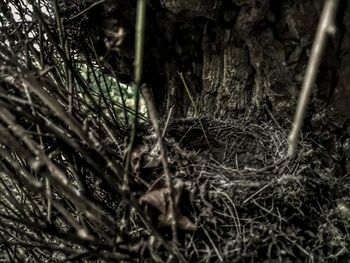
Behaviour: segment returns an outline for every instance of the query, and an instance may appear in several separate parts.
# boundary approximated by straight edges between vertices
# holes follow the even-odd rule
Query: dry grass
[[[84,22],[84,14],[65,30],[52,19],[35,8],[31,9],[19,2],[0,0],[0,4],[10,2],[22,12],[21,22],[13,18],[7,4],[1,6],[0,68],[0,262],[169,262],[173,261],[192,262],[347,262],[350,256],[349,215],[349,177],[338,171],[339,162],[309,136],[304,136],[300,143],[300,153],[292,160],[287,159],[286,131],[263,114],[255,116],[234,116],[232,120],[223,121],[191,118],[171,121],[167,127],[163,141],[173,185],[173,193],[169,192],[162,165],[157,137],[144,116],[139,117],[145,121],[138,128],[131,154],[131,168],[125,169],[126,149],[130,139],[128,135],[133,128],[129,126],[135,112],[126,106],[114,71],[104,58],[99,58],[88,34],[82,34],[78,29],[79,22]],[[174,225],[177,225],[177,243],[172,242]],[[125,170],[128,180],[128,192],[123,186]],[[170,193],[174,199],[170,210]],[[75,46],[78,38],[81,46]],[[173,224],[173,212],[177,222]]]

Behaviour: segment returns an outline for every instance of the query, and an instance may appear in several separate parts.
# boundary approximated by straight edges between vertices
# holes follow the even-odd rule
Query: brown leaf
[[[159,217],[159,224],[162,226],[170,226],[172,222],[170,204],[170,195],[168,187],[163,187],[163,188],[151,191],[147,193],[139,199],[139,202],[147,204],[158,210],[161,214]],[[180,208],[179,204],[184,187],[184,183],[180,180],[176,180],[174,187],[175,216],[177,221],[177,228],[187,231],[196,231],[197,227],[190,219],[182,214]]]
[[[141,172],[141,165],[143,156],[148,149],[147,150],[147,146],[143,145],[140,145],[136,146],[131,155],[131,165],[133,174],[137,177],[139,177]]]
[[[139,199],[140,204],[145,203],[149,205],[150,205],[159,211],[163,214],[165,214],[166,210],[166,205],[168,197],[167,198],[168,193],[168,189],[167,188],[163,188],[161,189],[152,191],[147,193]]]

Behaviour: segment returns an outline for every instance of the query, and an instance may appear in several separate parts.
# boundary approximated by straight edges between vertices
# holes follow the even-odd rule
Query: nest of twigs
[[[303,139],[298,157],[293,160],[286,160],[286,135],[284,130],[272,122],[253,121],[248,118],[238,118],[233,121],[214,121],[189,119],[176,122],[169,127],[168,133],[175,141],[169,140],[170,147],[174,149],[172,166],[175,178],[183,182],[186,195],[191,197],[179,204],[184,212],[196,225],[195,231],[184,231],[182,252],[188,262],[346,262],[349,256],[348,220],[343,220],[349,212],[349,203],[345,200],[350,183],[345,179],[335,177],[334,170],[334,160],[311,140]],[[208,138],[209,146],[204,138]],[[205,132],[200,127],[206,127]]]

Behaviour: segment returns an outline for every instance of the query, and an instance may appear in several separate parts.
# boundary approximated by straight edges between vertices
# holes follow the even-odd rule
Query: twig
[[[256,200],[253,200],[253,203],[259,208],[264,211],[268,214],[270,214],[270,215],[275,217],[279,219],[280,223],[282,221],[286,223],[288,223],[288,221],[279,215],[276,215],[276,214],[272,212],[272,207],[270,212],[269,210],[258,203],[257,204]]]
[[[175,207],[175,199],[174,188],[170,172],[169,167],[166,148],[164,144],[162,134],[160,130],[157,113],[154,103],[154,100],[150,89],[145,87],[141,90],[143,96],[145,99],[149,115],[157,136],[158,143],[160,148],[161,159],[168,188],[170,196],[169,204],[170,208],[170,217],[173,237],[174,244],[177,242],[177,221]]]
[[[141,83],[143,66],[144,39],[145,28],[146,14],[146,0],[138,0],[137,5],[137,14],[135,42],[135,50],[134,73],[134,81],[135,89],[134,102],[135,112],[134,121],[134,125],[131,132],[130,141],[127,149],[127,153],[124,171],[123,191],[127,192],[129,190],[128,181],[128,177],[132,151],[134,144],[135,139],[138,120],[139,102],[139,91]]]
[[[313,257],[313,255],[311,254],[303,248],[295,241],[289,238],[287,235],[283,235],[283,237],[294,245],[303,253],[307,256],[308,256],[310,261],[308,261],[313,263],[314,262]]]
[[[195,113],[198,118],[199,123],[203,132],[206,142],[209,148],[210,148],[210,144],[205,130],[203,125],[199,117],[198,110],[196,105],[191,94],[186,82],[182,73],[183,72],[178,72],[178,73],[188,95],[192,105],[194,107]]]
[[[119,119],[114,109],[114,107],[113,103],[111,103],[113,100],[111,96],[105,76],[102,73],[104,83],[106,88],[108,97],[110,102],[109,103],[108,104],[107,99],[104,95],[100,83],[99,85],[99,80],[97,79],[97,75],[90,59],[86,59],[89,63],[92,70],[93,75],[101,96],[104,101],[105,105],[111,116],[115,124],[115,125],[119,125],[118,120]],[[96,60],[99,67],[102,67],[100,60],[97,53],[96,48],[94,44],[90,34],[88,36],[90,43],[90,49],[92,50]],[[120,87],[119,81],[118,80],[115,75],[114,71],[112,69],[108,69],[112,72],[118,87]],[[124,102],[123,104],[123,108],[125,116],[126,116],[125,108]],[[121,94],[121,99],[123,103],[123,94]]]
[[[132,196],[129,186],[129,172],[131,164],[131,158],[134,145],[136,137],[136,133],[138,124],[139,100],[140,95],[139,92],[142,76],[143,63],[144,41],[145,26],[146,16],[146,0],[138,0],[137,5],[136,25],[135,40],[135,50],[134,73],[134,83],[135,87],[134,102],[134,107],[135,113],[133,126],[131,131],[130,140],[126,152],[126,156],[124,165],[123,178],[122,191],[124,195],[128,195]],[[124,217],[126,218],[130,215],[130,210],[127,206],[124,211]],[[128,228],[128,220],[125,220],[126,224],[125,228]]]
[[[235,214],[234,216],[230,208],[231,207],[227,205],[227,206],[236,226],[237,232],[237,239],[241,237],[242,233],[240,222],[240,219],[237,211],[236,206],[232,199],[227,195],[228,194],[224,192],[221,194],[227,198],[227,199],[231,204],[234,210]]]
[[[169,122],[171,118],[172,112],[174,108],[175,107],[171,107],[168,114],[164,127],[162,134],[162,138],[164,138],[165,134],[169,124]]]
[[[245,204],[250,200],[263,191],[275,182],[273,179],[272,181],[264,186],[252,195],[245,200],[244,200],[242,204]]]
[[[101,0],[99,1],[94,3],[82,11],[75,15],[67,19],[68,21],[73,20],[77,18],[85,13],[94,7],[100,4],[105,2],[107,0]]]
[[[311,53],[304,79],[301,93],[299,98],[298,103],[297,109],[295,114],[293,126],[288,139],[289,143],[288,156],[292,158],[295,154],[298,142],[299,136],[300,131],[303,124],[306,109],[312,89],[314,85],[316,78],[317,73],[323,53],[326,44],[327,36],[334,34],[336,29],[335,22],[335,15],[339,0],[326,0],[323,9]]]
[[[96,206],[87,199],[79,194],[73,186],[69,184],[69,181],[65,172],[52,162],[40,147],[30,137],[26,135],[24,128],[19,125],[15,123],[15,118],[9,111],[4,108],[0,108],[0,117],[2,121],[6,123],[14,134],[24,142],[25,144],[35,156],[39,158],[39,160],[45,164],[50,173],[47,173],[51,180],[56,183],[58,187],[62,190],[62,193],[76,205],[80,209],[85,212],[86,216],[90,219],[94,220],[99,223],[109,226],[114,233],[119,233],[119,229],[111,218],[103,213],[101,209]]]
[[[91,107],[94,109],[98,109],[99,108],[98,104],[92,95],[90,94],[87,82],[84,79],[81,74],[75,66],[71,63],[70,59],[67,55],[65,50],[60,47],[60,46],[55,39],[55,38],[48,25],[44,20],[42,15],[40,11],[36,5],[34,0],[28,0],[28,2],[32,5],[34,13],[37,17],[38,21],[43,27],[43,28],[46,32],[48,39],[52,44],[55,48],[57,52],[60,56],[64,63],[67,63],[68,68],[77,82],[78,85],[83,89],[84,93],[87,97],[91,103]],[[109,122],[108,118],[105,113],[101,112],[101,117],[107,122]],[[121,131],[116,129],[115,132],[118,132],[119,137],[121,135]]]
[[[204,227],[201,227],[205,234],[209,240],[215,251],[218,257],[220,262],[223,262],[223,258],[219,250],[212,239],[207,231]]]
[[[274,122],[279,129],[283,132],[283,130],[281,126],[276,119],[273,114],[270,110],[267,105],[265,105],[265,109],[273,122]]]

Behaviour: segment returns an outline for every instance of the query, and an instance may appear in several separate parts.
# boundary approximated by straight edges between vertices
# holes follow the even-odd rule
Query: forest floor
[[[169,189],[161,162],[156,136],[151,126],[140,125],[132,154],[128,198],[112,189],[110,185],[103,183],[104,176],[100,173],[92,173],[93,169],[105,171],[97,165],[104,162],[93,150],[83,150],[86,144],[69,148],[57,139],[49,142],[60,150],[55,156],[51,154],[51,159],[67,174],[72,186],[79,188],[79,183],[84,185],[83,195],[109,217],[113,219],[121,234],[117,239],[107,224],[94,225],[88,209],[81,209],[78,202],[59,193],[59,185],[54,186],[53,199],[62,202],[61,211],[53,211],[53,224],[45,221],[46,201],[33,191],[25,192],[14,175],[10,181],[2,179],[0,212],[2,229],[6,225],[6,235],[1,239],[4,244],[18,244],[23,257],[28,259],[32,252],[36,251],[39,262],[115,262],[116,257],[121,262],[167,262],[170,253],[184,262],[350,262],[350,176],[343,175],[340,162],[311,136],[302,136],[296,157],[292,159],[287,159],[287,130],[268,118],[238,118],[224,121],[193,118],[172,121],[165,127],[164,140],[168,150],[167,157],[174,186],[174,208],[177,226],[177,243],[172,242],[173,234],[171,230]],[[121,161],[126,149],[116,149],[105,133],[99,132],[105,156]],[[87,229],[97,238],[89,240],[73,228]],[[21,213],[7,205],[5,199],[16,205],[13,198],[17,198]],[[6,254],[2,252],[0,260],[8,262],[12,251],[8,250]],[[77,160],[59,157],[75,153]],[[39,167],[35,173],[42,172],[46,177],[46,170]],[[33,203],[37,205],[37,212],[33,213]],[[127,146],[125,139],[117,144]],[[30,215],[31,221],[20,215]],[[112,246],[105,240],[115,240]],[[73,221],[81,222],[81,228]],[[24,233],[19,240],[18,233]],[[96,160],[93,168],[91,160]]]
[[[287,158],[287,131],[273,121],[253,121],[245,118],[233,121],[221,121],[190,119],[181,120],[171,123],[167,129],[166,138],[169,151],[168,156],[172,174],[176,178],[174,184],[176,200],[180,250],[188,262],[349,262],[350,254],[350,177],[339,176],[336,162],[325,149],[312,139],[304,135],[299,146],[297,156],[291,160]],[[144,136],[143,142],[139,145],[134,163],[134,177],[146,182],[148,190],[138,198],[152,222],[164,237],[171,236],[165,219],[169,204],[165,196],[166,190],[161,167],[157,161],[156,146],[154,136]],[[148,251],[159,251],[161,244],[153,243],[154,247]],[[155,252],[150,254],[154,260],[160,261]]]

